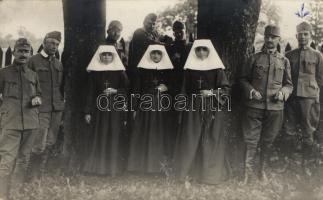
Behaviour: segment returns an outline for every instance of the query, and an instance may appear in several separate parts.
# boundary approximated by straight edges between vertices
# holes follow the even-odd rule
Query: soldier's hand
[[[282,92],[280,90],[279,93],[278,91],[274,97],[275,100],[282,101],[284,100],[284,96]]]
[[[166,85],[165,84],[161,84],[156,88],[160,91],[159,92],[163,93],[161,92],[166,92],[168,89]]]
[[[40,97],[36,96],[37,97],[32,98],[31,103],[32,106],[38,106],[42,104],[42,101]]]
[[[255,90],[253,93],[253,99],[260,100],[262,99],[262,96],[260,92]]]
[[[90,124],[91,122],[91,115],[90,114],[86,114],[85,116],[85,120],[87,124]]]

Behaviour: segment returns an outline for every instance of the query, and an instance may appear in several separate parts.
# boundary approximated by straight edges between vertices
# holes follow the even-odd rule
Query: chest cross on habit
[[[158,80],[156,77],[154,77],[153,82],[156,86],[157,85],[159,81]]]
[[[111,84],[109,84],[111,83],[106,80],[104,84],[105,85],[105,89],[109,88]]]
[[[202,84],[204,81],[200,75],[200,79],[197,81],[199,84],[199,89],[203,88],[202,87]]]

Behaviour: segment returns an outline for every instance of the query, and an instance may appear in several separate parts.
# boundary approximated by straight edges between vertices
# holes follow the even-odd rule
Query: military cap
[[[278,26],[272,25],[268,25],[265,27],[265,30],[264,34],[267,35],[271,35],[279,37],[281,36],[280,33],[280,28]]]
[[[57,31],[53,31],[48,33],[47,33],[45,37],[45,39],[50,38],[52,38],[58,40],[60,43],[61,41],[61,32]]]
[[[183,30],[184,28],[184,24],[183,23],[179,21],[175,21],[173,24],[173,28],[172,26],[173,30]]]
[[[117,20],[112,20],[114,21],[111,21],[108,27],[108,30],[117,29],[115,28],[122,30],[123,30],[123,27],[121,22]]]
[[[14,49],[20,48],[18,49],[31,49],[31,46],[29,41],[25,38],[20,38],[15,42]]]
[[[145,18],[144,21],[146,21],[150,20],[155,21],[157,19],[157,15],[153,13],[149,13]]]
[[[312,30],[312,26],[308,23],[304,21],[304,22],[301,23],[297,25],[296,30],[297,28],[297,32],[306,31],[311,31]]]

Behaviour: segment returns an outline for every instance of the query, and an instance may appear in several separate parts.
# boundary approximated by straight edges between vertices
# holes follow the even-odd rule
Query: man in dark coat
[[[43,94],[43,104],[39,108],[40,128],[39,133],[40,131],[39,137],[36,138],[31,160],[32,164],[31,170],[34,171],[40,170],[40,172],[44,172],[45,167],[52,149],[56,142],[62,118],[62,113],[64,108],[63,89],[63,68],[62,64],[55,56],[55,54],[61,41],[61,33],[57,31],[54,31],[49,33],[45,36],[43,44],[44,48],[41,52],[31,57],[28,66],[38,74]]]
[[[174,68],[171,73],[170,82],[171,86],[170,93],[174,102],[176,95],[181,94],[181,90],[183,85],[184,70],[184,66],[188,56],[190,49],[192,45],[187,42],[185,32],[185,27],[183,23],[179,21],[175,21],[173,24],[173,32],[175,39],[167,49],[170,58],[173,64]],[[179,125],[179,112],[174,109],[171,110],[171,114],[169,118],[169,130],[166,136],[165,143],[166,141],[166,149],[168,157],[172,159],[175,142],[177,136],[177,132]]]
[[[286,57],[289,59],[291,66],[291,71],[294,88],[295,88],[291,96],[286,105],[284,129],[284,139],[287,143],[284,145],[287,158],[294,151],[293,146],[295,142],[297,130],[297,124],[299,124],[302,130],[302,143],[303,167],[305,175],[311,175],[308,165],[312,150],[314,139],[313,135],[317,128],[319,123],[320,106],[319,101],[320,88],[323,83],[323,59],[320,52],[310,47],[311,31],[312,29],[310,24],[306,22],[303,22],[297,26],[297,36],[299,47],[298,48],[286,53]],[[323,141],[317,141],[322,143]]]
[[[245,184],[255,179],[255,172],[254,168],[255,164],[255,158],[258,145],[260,145],[260,161],[259,178],[264,181],[267,179],[264,169],[265,171],[266,162],[272,150],[272,144],[280,130],[282,125],[284,104],[293,89],[291,77],[290,65],[288,59],[278,52],[276,48],[280,38],[280,31],[278,27],[269,25],[265,29],[265,48],[260,52],[252,55],[242,70],[242,73],[240,81],[245,97],[245,102],[246,109],[242,124],[244,139],[246,145],[245,170]]]
[[[39,125],[38,110],[37,106],[41,104],[41,92],[38,79],[37,74],[28,68],[27,63],[31,55],[31,45],[25,38],[21,38],[16,41],[13,54],[15,58],[13,64],[5,68],[0,70],[0,92],[2,95],[3,100],[0,109],[1,134],[0,145],[0,199],[6,199],[8,195],[8,188],[11,176],[15,183],[21,183],[23,181],[29,161],[30,154],[35,136],[38,132]]]
[[[131,85],[133,85],[135,80],[136,74],[136,68],[149,45],[159,43],[159,36],[155,29],[155,24],[157,19],[157,15],[153,13],[149,13],[145,18],[143,24],[143,28],[140,28],[135,31],[129,45],[129,60],[127,72]]]
[[[126,50],[125,43],[122,37],[121,39],[120,39],[123,28],[123,27],[120,21],[116,20],[114,20],[110,22],[110,23],[107,30],[107,37],[105,41],[105,44],[108,45],[114,45],[124,65],[126,66],[128,59],[126,54]]]

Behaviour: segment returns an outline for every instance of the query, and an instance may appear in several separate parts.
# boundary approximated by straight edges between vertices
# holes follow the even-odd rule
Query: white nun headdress
[[[88,72],[93,71],[114,71],[125,70],[125,68],[114,46],[112,45],[100,45],[97,50],[87,68],[87,70]],[[111,63],[107,64],[102,63],[100,60],[100,54],[104,52],[108,52],[113,54],[113,60]]]
[[[173,66],[171,61],[164,46],[162,45],[150,45],[147,49],[144,55],[138,65],[138,68],[153,69],[161,70],[166,69],[173,69]],[[150,53],[153,51],[157,51],[155,50],[163,52],[162,53],[162,58],[160,62],[158,63],[153,62],[150,57]]]
[[[185,64],[184,69],[200,70],[204,70],[221,69],[225,69],[225,67],[220,58],[211,41],[212,40],[206,39],[198,39],[200,40],[195,40],[191,49],[187,60]],[[194,50],[198,47],[207,47],[209,51],[209,54],[207,58],[203,60],[199,59],[196,55]]]

